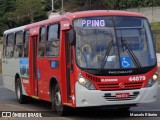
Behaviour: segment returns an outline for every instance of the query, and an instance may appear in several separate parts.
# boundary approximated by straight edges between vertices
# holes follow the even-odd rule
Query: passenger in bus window
[[[48,53],[46,53],[48,57],[49,56],[58,56],[59,54],[59,40],[54,40],[52,41],[47,43],[47,45],[46,52]]]
[[[59,52],[59,40],[56,40],[52,42],[53,55],[56,56],[58,56]]]
[[[91,46],[87,45],[84,45],[82,48],[82,53],[85,58],[86,59],[88,60],[86,61],[92,61],[92,53]]]
[[[44,48],[40,47],[42,48],[39,48],[38,55],[40,57],[44,56]]]

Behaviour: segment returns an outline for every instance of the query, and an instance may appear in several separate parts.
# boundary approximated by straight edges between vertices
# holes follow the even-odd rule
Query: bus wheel
[[[56,111],[58,115],[62,116],[66,114],[67,110],[66,106],[63,106],[62,103],[62,99],[59,85],[57,83],[54,89],[53,87],[53,93],[52,91],[53,96],[52,100],[53,98],[52,103],[52,110],[55,110]]]
[[[29,98],[26,96],[22,94],[22,87],[20,78],[17,78],[16,82],[15,89],[17,100],[20,104],[23,104],[28,103]]]

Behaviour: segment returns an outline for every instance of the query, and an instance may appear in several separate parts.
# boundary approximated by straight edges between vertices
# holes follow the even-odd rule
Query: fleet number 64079
[[[146,77],[144,76],[133,76],[135,77],[130,77],[129,80],[130,82],[135,81],[142,81],[146,80]]]

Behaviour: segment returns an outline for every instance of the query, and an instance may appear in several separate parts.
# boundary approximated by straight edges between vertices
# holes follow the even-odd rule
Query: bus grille
[[[86,74],[86,77],[91,80],[95,82],[100,82],[100,78],[98,78],[92,75],[88,74]]]
[[[100,91],[101,90],[127,90],[136,89],[140,89],[142,87],[143,83],[144,82],[136,82],[132,83],[123,83],[124,85],[123,89],[122,87],[120,87],[119,83],[113,84],[97,84]]]
[[[119,101],[132,100],[136,99],[139,94],[139,92],[134,92],[133,95],[129,95],[129,97],[127,98],[116,98],[116,96],[111,96],[111,94],[105,94],[104,97],[107,101]]]
[[[108,84],[104,82],[102,83],[100,79],[100,78],[97,77],[86,73],[85,75],[87,79],[91,80],[95,82],[96,82],[96,86],[98,87],[95,87],[99,90],[105,91],[116,90],[125,90],[138,89],[142,88],[143,82],[134,82],[130,83],[132,82],[128,83],[123,83],[123,87],[122,88],[119,84],[121,83],[115,83],[111,84],[111,83]]]

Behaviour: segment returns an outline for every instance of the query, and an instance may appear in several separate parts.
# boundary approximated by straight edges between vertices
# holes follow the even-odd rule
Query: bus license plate
[[[116,98],[128,98],[129,97],[129,93],[116,93]]]

